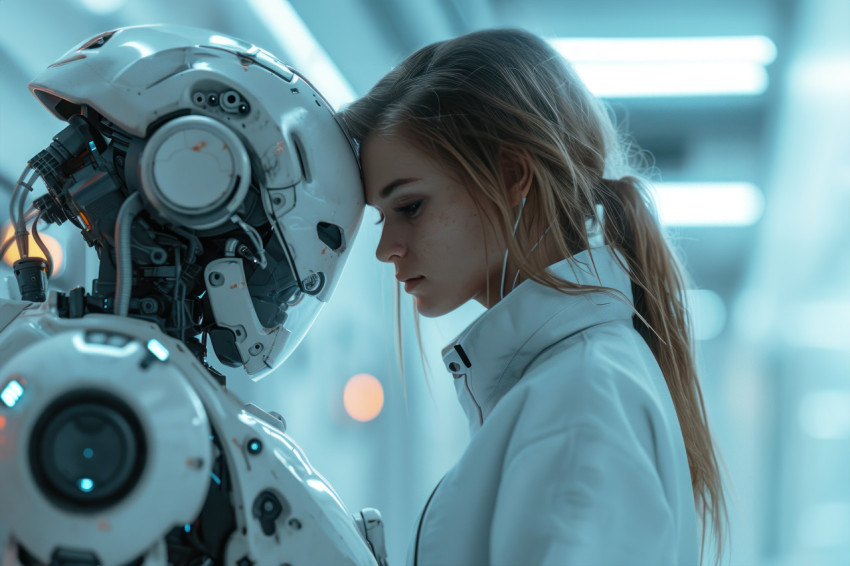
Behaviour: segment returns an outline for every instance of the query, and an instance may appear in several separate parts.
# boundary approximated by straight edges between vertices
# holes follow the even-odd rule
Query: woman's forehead
[[[361,146],[361,161],[363,169],[364,182],[368,204],[373,204],[389,197],[395,188],[414,179],[421,179],[424,175],[433,173],[437,168],[436,164],[426,155],[407,141],[399,136],[393,135],[371,135]]]

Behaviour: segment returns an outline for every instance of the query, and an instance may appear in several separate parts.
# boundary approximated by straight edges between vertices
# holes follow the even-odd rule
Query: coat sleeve
[[[491,542],[491,563],[495,565],[565,565],[588,566],[602,565],[657,566],[675,563],[677,544],[673,516],[654,463],[643,451],[630,448],[610,431],[595,423],[576,426],[567,431],[555,432],[528,443],[505,462],[492,523]]]

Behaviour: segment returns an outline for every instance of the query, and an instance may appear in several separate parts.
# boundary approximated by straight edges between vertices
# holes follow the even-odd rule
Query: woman
[[[607,114],[566,63],[540,38],[518,30],[491,30],[433,44],[410,56],[342,114],[360,148],[367,202],[380,211],[384,227],[376,256],[395,265],[397,276],[424,316],[442,316],[473,298],[489,309],[443,351],[472,431],[469,447],[433,492],[419,520],[408,561],[413,564],[647,564],[698,564],[706,538],[713,530],[719,557],[726,514],[720,475],[693,360],[681,271],[642,195],[640,180],[627,174],[625,151]]]

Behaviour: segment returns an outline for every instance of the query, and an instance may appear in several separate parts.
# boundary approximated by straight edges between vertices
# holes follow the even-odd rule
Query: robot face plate
[[[214,319],[194,327],[186,326],[197,308],[171,306],[173,313],[163,326],[175,327],[179,338],[209,331],[218,354],[257,380],[278,366],[299,342],[335,288],[366,208],[354,146],[328,102],[301,76],[255,45],[208,31],[177,26],[153,25],[118,29],[88,40],[64,55],[28,86],[51,113],[85,131],[78,118],[81,113],[93,130],[92,141],[77,145],[92,156],[74,155],[75,163],[91,164],[68,175],[67,189],[50,190],[63,212],[45,211],[47,217],[77,219],[87,228],[86,239],[111,247],[116,212],[128,195],[141,194],[141,209],[123,220],[136,226],[136,213],[146,229],[132,229],[126,248],[132,251],[132,294],[121,303],[116,282],[116,303],[134,305],[133,299],[146,300],[138,285],[165,296],[145,305],[150,313],[162,312],[161,302],[177,302],[185,294],[207,302]],[[232,316],[232,300],[204,278],[212,261],[231,258],[240,266],[234,283],[246,293],[239,301],[251,322]],[[267,341],[278,333],[277,353],[273,356]],[[102,269],[100,281],[104,289],[111,289]],[[245,334],[240,342],[234,331],[241,325]],[[114,255],[123,255],[116,237]],[[130,305],[129,314],[140,312]]]

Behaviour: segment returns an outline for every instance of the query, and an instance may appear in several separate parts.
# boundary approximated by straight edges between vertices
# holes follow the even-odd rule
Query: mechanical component
[[[270,490],[265,490],[256,497],[252,509],[253,515],[259,522],[263,533],[267,536],[273,536],[276,531],[276,520],[282,515],[285,517],[289,515],[289,506],[284,503]]]
[[[227,222],[242,203],[248,190],[251,174],[248,154],[243,143],[231,129],[217,120],[202,116],[183,116],[168,122],[156,131],[147,142],[140,159],[141,182],[142,192],[160,214],[179,225],[195,229],[213,228]]]
[[[78,390],[63,395],[45,409],[35,424],[30,441],[30,464],[33,475],[44,494],[58,505],[76,512],[90,513],[118,502],[128,495],[136,485],[144,466],[147,452],[146,443],[142,427],[133,411],[118,397],[96,390]]]
[[[282,417],[242,403],[223,387],[222,365],[258,380],[276,369],[298,344],[333,291],[363,215],[363,194],[354,147],[328,104],[302,77],[256,46],[215,33],[174,26],[139,26],[102,33],[67,53],[28,86],[49,111],[68,124],[25,170],[11,196],[16,237],[24,239],[38,217],[51,223],[73,222],[102,261],[89,294],[82,286],[67,293],[46,293],[44,283],[49,267],[26,253],[16,269],[25,300],[44,302],[0,302],[0,486],[15,486],[0,490],[0,551],[27,564],[340,564],[374,566],[375,560],[365,538],[334,492],[288,435]],[[49,190],[26,209],[27,196],[40,176]]]
[[[22,300],[36,302],[43,302],[46,297],[48,263],[42,258],[37,256],[20,259],[14,262],[13,269],[21,294]]]
[[[382,517],[378,510],[371,508],[364,508],[355,517],[355,521],[363,536],[369,545],[378,563],[378,566],[388,566],[388,561]]]

